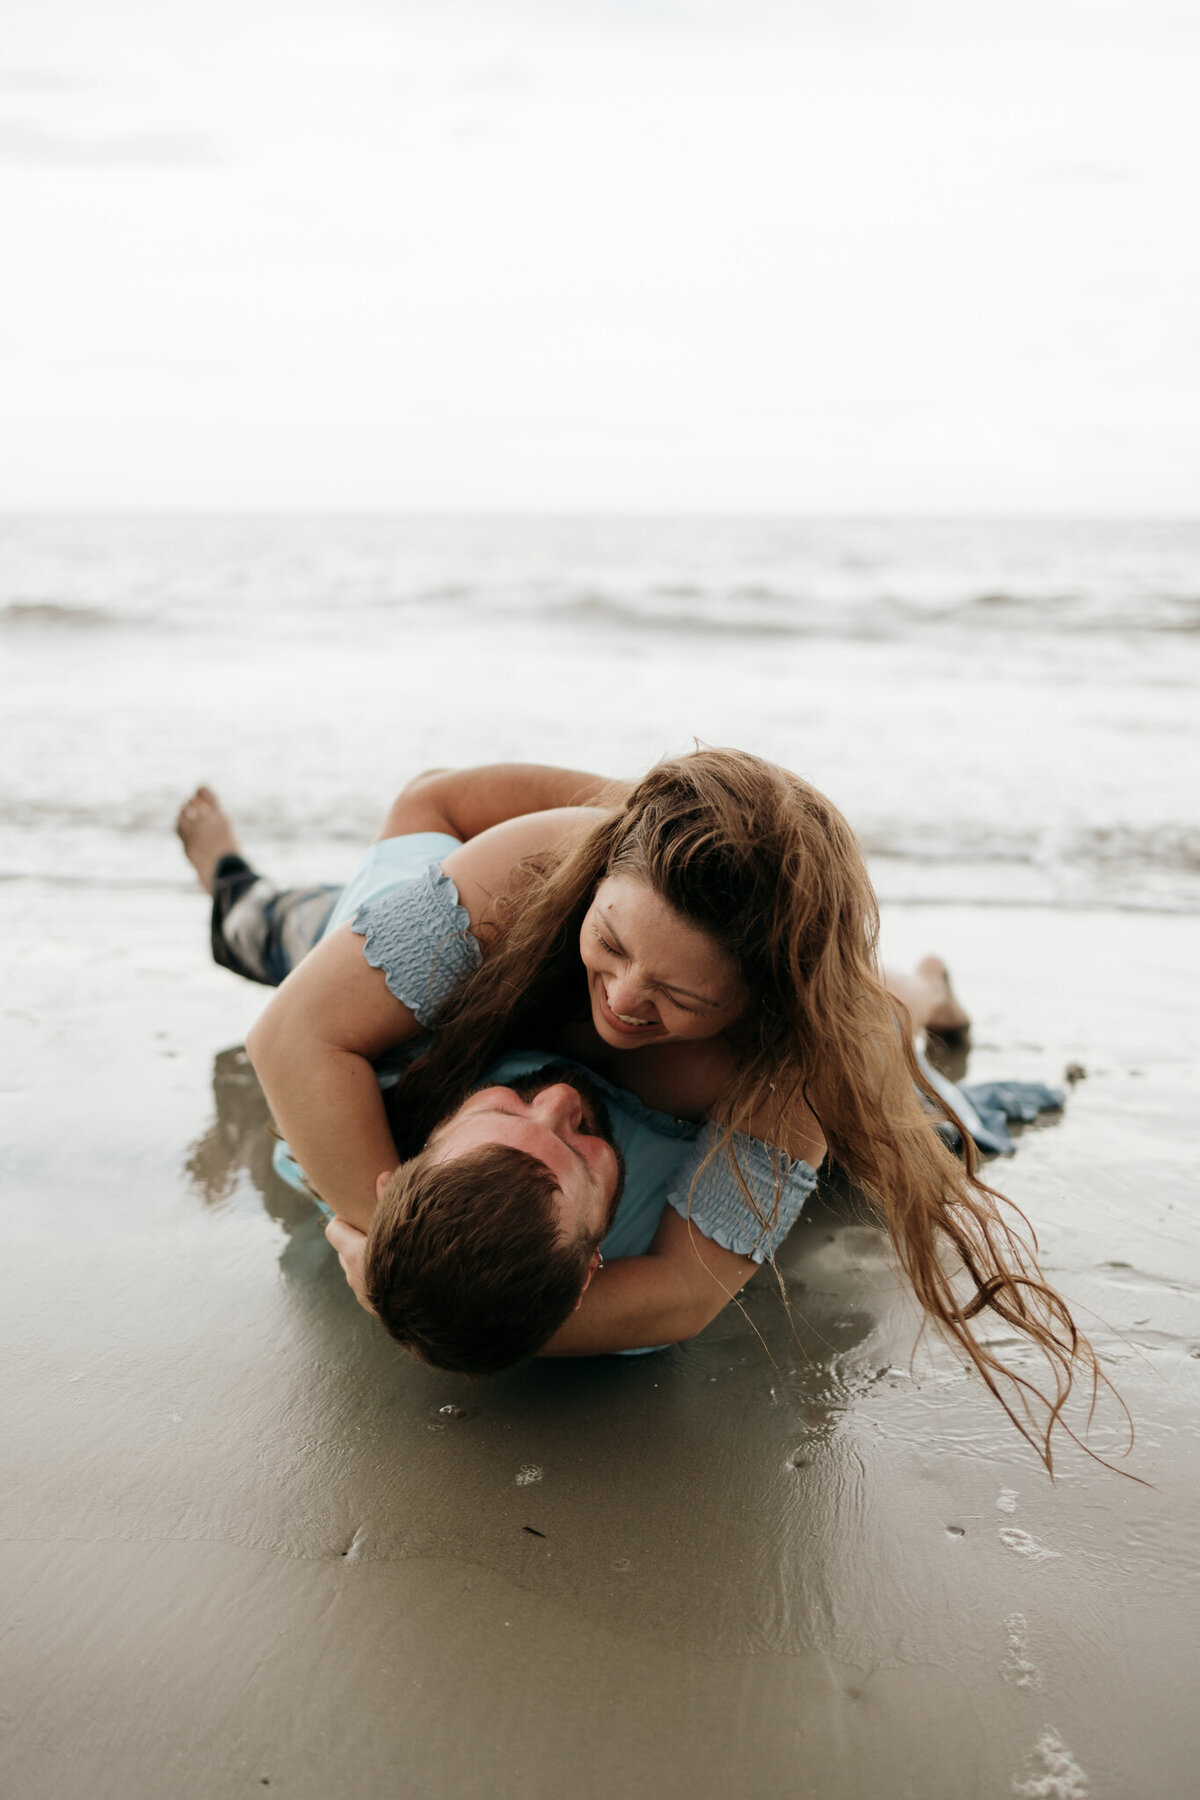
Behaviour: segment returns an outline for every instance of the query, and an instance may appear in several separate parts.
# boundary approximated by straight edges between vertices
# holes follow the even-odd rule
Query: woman
[[[658,766],[617,806],[516,819],[451,852],[443,862],[483,950],[482,964],[437,1011],[433,1045],[402,1078],[396,1110],[413,1149],[474,1084],[499,1050],[532,1040],[580,1059],[667,1112],[712,1120],[713,1131],[693,1189],[698,1196],[720,1160],[755,1223],[768,1229],[771,1198],[747,1172],[739,1148],[769,1146],[811,1173],[828,1150],[877,1207],[927,1317],[955,1342],[1049,1463],[1049,1437],[1080,1363],[1095,1377],[1095,1359],[994,1192],[945,1148],[918,1096],[942,1108],[915,1062],[909,1022],[876,970],[877,907],[855,839],[833,806],[799,778],[742,753],[705,751]],[[370,1216],[378,1171],[395,1167],[396,1151],[370,1061],[420,1024],[367,959],[392,902],[385,895],[327,937],[273,1000],[248,1044],[280,1123],[318,1190],[354,1223]],[[655,1298],[631,1260],[592,1283],[555,1349],[581,1352],[655,1341]],[[714,1314],[753,1271],[755,1259],[664,1218],[669,1240],[660,1260],[707,1286]],[[987,1307],[1041,1349],[1053,1373],[1048,1420],[1033,1440],[1032,1403],[1039,1390],[974,1340],[968,1322]],[[785,1166],[774,1162],[776,1211]],[[947,1246],[961,1266],[944,1267]]]

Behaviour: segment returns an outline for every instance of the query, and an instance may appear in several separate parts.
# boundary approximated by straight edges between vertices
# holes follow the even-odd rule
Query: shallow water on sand
[[[1059,1123],[1024,1133],[1017,1159],[992,1171],[1037,1224],[1048,1269],[1082,1314],[1136,1421],[1135,1486],[1064,1446],[1053,1486],[988,1397],[942,1358],[912,1352],[913,1321],[874,1227],[836,1193],[809,1209],[783,1255],[794,1319],[765,1279],[694,1345],[631,1363],[536,1367],[481,1384],[411,1365],[357,1312],[308,1209],[272,1176],[264,1106],[238,1046],[260,997],[203,960],[204,901],[185,889],[95,890],[82,928],[74,893],[50,884],[0,892],[7,941],[21,949],[5,1000],[5,1261],[0,1274],[8,1379],[0,1408],[9,1472],[0,1520],[0,1571],[12,1625],[0,1660],[12,1711],[0,1765],[8,1790],[47,1800],[101,1793],[207,1795],[271,1785],[312,1799],[346,1785],[370,1797],[394,1794],[398,1757],[415,1792],[697,1795],[880,1795],[940,1800],[1005,1793],[1190,1795],[1191,1578],[1200,1543],[1195,1474],[1200,1254],[1193,1199],[1197,949],[1191,920],[1153,915],[1047,914],[955,907],[894,909],[890,927],[902,953],[938,934],[981,1003],[971,1073],[1053,1074],[1069,1059],[1088,1067]],[[1120,1453],[1122,1421],[1105,1405],[1090,1440],[1101,1454]],[[1093,979],[1102,957],[1123,972],[1115,991]]]
[[[0,651],[7,682],[0,741],[7,777],[0,807],[0,872],[140,882],[178,878],[166,833],[180,794],[205,777],[219,786],[261,851],[297,874],[316,856],[336,880],[404,777],[427,765],[523,756],[628,774],[698,738],[755,749],[803,772],[838,800],[867,845],[884,895],[1193,908],[1200,904],[1200,834],[1193,805],[1200,733],[1200,525],[1027,522],[261,519],[9,519],[0,520]]]
[[[5,1494],[0,1502],[0,1575],[6,1600],[0,1786],[35,1800],[257,1792],[535,1796],[981,1800],[1002,1794],[1191,1800],[1200,1353],[1194,1102],[1200,1059],[1193,800],[1185,788],[1197,731],[1193,528],[760,526],[9,522],[0,530],[7,788],[0,836],[0,924],[11,953],[1,1050]],[[1053,1486],[987,1394],[923,1346],[876,1227],[832,1191],[808,1209],[782,1256],[792,1315],[765,1278],[694,1344],[649,1359],[532,1368],[479,1384],[409,1364],[355,1307],[308,1207],[273,1177],[265,1107],[239,1048],[263,996],[206,962],[204,905],[169,834],[177,798],[202,775],[216,782],[281,875],[340,875],[404,774],[438,761],[520,754],[630,770],[692,732],[779,755],[833,790],[873,848],[893,960],[941,949],[976,1017],[969,1076],[1087,1077],[993,1176],[1036,1224],[1047,1269],[1087,1326],[1137,1425],[1131,1483],[1063,1444]],[[1089,1442],[1119,1456],[1122,1419],[1106,1402]]]

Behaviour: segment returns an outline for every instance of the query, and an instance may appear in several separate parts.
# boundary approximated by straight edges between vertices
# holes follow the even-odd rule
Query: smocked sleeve
[[[469,913],[459,902],[456,886],[435,861],[421,875],[397,884],[382,895],[363,904],[354,917],[352,929],[364,937],[364,956],[369,965],[382,971],[391,994],[409,1008],[423,1027],[431,1025],[442,1005],[459,984],[479,967],[482,959],[479,944],[471,932]]]
[[[729,1250],[762,1263],[777,1251],[817,1184],[817,1174],[808,1163],[789,1158],[784,1152],[739,1132],[732,1134],[738,1166],[754,1201],[748,1202],[722,1148],[697,1178],[705,1159],[722,1139],[721,1127],[711,1123],[704,1128],[671,1185],[666,1202],[707,1237]]]

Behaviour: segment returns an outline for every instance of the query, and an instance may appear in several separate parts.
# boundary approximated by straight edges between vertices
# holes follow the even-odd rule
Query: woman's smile
[[[685,918],[633,872],[609,875],[600,883],[581,930],[580,951],[586,969],[593,1024],[600,1038],[615,1048],[632,1048],[647,1042],[715,1037],[735,1020],[745,1001],[736,965],[714,938]]]
[[[602,978],[593,975],[592,982],[606,1020],[614,1030],[625,1032],[631,1036],[641,1036],[662,1029],[662,1022],[656,1017],[645,1019],[631,1016],[615,1011]]]

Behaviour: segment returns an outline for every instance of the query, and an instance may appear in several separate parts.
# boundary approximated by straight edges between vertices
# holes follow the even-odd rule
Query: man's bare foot
[[[926,1015],[925,1028],[939,1037],[950,1039],[962,1036],[969,1030],[970,1020],[954,993],[945,963],[936,955],[928,955],[917,964],[916,975],[932,990],[933,1002]]]
[[[216,864],[224,854],[241,852],[230,820],[209,788],[201,785],[179,811],[176,822],[176,831],[203,887],[211,894]]]

